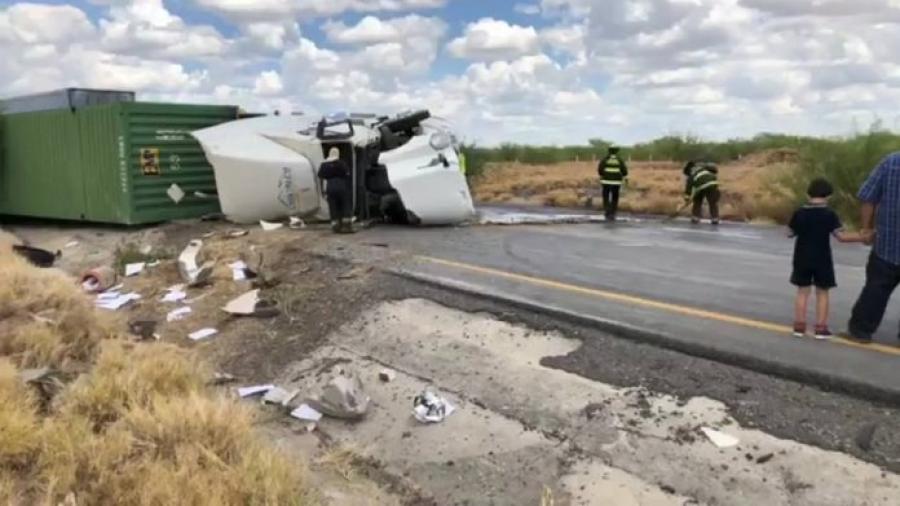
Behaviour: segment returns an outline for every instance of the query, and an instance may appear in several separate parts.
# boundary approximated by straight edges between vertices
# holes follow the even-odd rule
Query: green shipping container
[[[131,102],[121,102],[80,108],[0,115],[0,214],[20,216],[124,224],[141,224],[196,217],[219,211],[213,171],[200,146],[189,132],[236,119],[237,107]]]

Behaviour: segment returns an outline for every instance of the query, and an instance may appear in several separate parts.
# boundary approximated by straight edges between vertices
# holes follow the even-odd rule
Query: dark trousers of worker
[[[619,201],[620,191],[621,185],[612,185],[604,184],[602,187],[602,195],[604,212],[607,219],[613,219],[616,217]]]
[[[719,208],[720,192],[717,188],[713,187],[702,190],[695,195],[693,199],[693,205],[692,214],[695,219],[699,220],[702,216],[702,209],[704,200],[708,203],[711,220],[719,220]]]
[[[346,228],[345,223],[351,218],[352,210],[352,197],[349,191],[340,190],[327,191],[326,196],[329,208],[329,212],[332,223],[335,224],[335,230]]]
[[[866,269],[866,282],[861,294],[853,308],[848,330],[853,337],[864,339],[870,339],[882,322],[890,297],[900,282],[900,265],[895,265],[882,259],[872,252],[869,257]]]

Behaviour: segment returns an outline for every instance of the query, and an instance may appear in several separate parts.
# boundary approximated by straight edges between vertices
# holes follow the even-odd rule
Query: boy
[[[808,301],[812,286],[816,286],[816,313],[815,338],[825,340],[832,336],[828,326],[829,298],[829,290],[836,285],[830,239],[832,234],[841,242],[862,242],[861,234],[852,234],[843,231],[841,222],[836,213],[828,207],[828,198],[834,193],[831,184],[823,178],[817,178],[810,183],[807,192],[809,199],[807,204],[795,212],[789,224],[791,237],[796,237],[791,283],[798,287],[795,305],[794,336],[803,337],[806,332],[806,321]]]

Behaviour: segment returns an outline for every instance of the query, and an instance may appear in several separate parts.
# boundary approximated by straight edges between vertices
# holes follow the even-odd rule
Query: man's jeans
[[[853,309],[848,330],[853,337],[864,339],[871,339],[881,323],[891,295],[900,282],[900,266],[892,264],[878,257],[873,251],[870,255],[866,269],[866,283]]]

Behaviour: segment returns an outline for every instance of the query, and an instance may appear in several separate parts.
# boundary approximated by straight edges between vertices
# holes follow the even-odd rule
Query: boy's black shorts
[[[800,287],[805,287],[814,286],[821,289],[831,289],[836,287],[836,279],[833,265],[829,264],[823,265],[795,265],[791,277],[790,282],[794,285]]]

